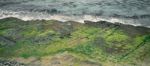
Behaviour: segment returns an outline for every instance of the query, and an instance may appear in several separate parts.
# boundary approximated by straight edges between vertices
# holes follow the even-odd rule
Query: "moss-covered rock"
[[[22,58],[29,58],[31,57],[40,58],[47,56],[55,56],[56,54],[60,54],[66,52],[67,52],[78,59],[82,60],[83,61],[91,61],[87,63],[94,63],[102,65],[107,65],[108,61],[112,64],[116,64],[117,63],[119,65],[123,63],[124,64],[130,65],[132,66],[137,65],[137,66],[149,60],[150,54],[148,51],[150,50],[150,29],[145,27],[126,25],[125,25],[118,23],[111,23],[104,21],[95,22],[85,21],[85,23],[84,24],[72,21],[62,22],[54,20],[41,20],[23,21],[19,19],[13,18],[6,18],[0,20],[0,58],[8,59],[21,57]],[[83,64],[78,62],[77,61],[76,66]],[[41,60],[43,59],[40,59],[37,61]]]

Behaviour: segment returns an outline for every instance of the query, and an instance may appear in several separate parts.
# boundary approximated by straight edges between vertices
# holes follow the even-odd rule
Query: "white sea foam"
[[[146,21],[146,19],[137,19],[123,18],[106,17],[100,16],[83,15],[81,16],[69,16],[57,14],[58,15],[52,15],[45,13],[33,12],[29,12],[19,11],[21,12],[6,11],[3,10],[2,12],[0,9],[0,19],[11,17],[15,17],[21,19],[25,21],[32,20],[43,20],[41,19],[48,20],[53,20],[51,19],[61,21],[63,22],[68,21],[74,21],[82,23],[84,23],[85,20],[92,21],[92,22],[103,21],[107,21],[113,23],[118,22],[124,24],[128,24],[136,26],[145,26],[145,25],[142,24],[142,21]],[[150,27],[150,26],[146,26],[147,27]],[[149,20],[148,18],[147,21]]]

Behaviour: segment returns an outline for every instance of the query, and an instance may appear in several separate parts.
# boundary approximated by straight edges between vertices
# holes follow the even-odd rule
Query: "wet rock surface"
[[[14,61],[2,60],[0,60],[0,66],[27,66],[25,64],[16,62]]]

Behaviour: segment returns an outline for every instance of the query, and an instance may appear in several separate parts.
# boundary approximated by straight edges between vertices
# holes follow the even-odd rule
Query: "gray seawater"
[[[125,24],[129,24],[139,26],[139,25],[142,26],[150,27],[150,0],[0,0],[0,18],[12,17],[16,17],[25,20],[29,20],[42,19],[51,20],[49,19],[54,19],[62,21],[67,21],[71,20],[73,21],[84,22],[84,20],[89,20],[95,22],[101,20],[103,20],[111,22],[119,22]]]

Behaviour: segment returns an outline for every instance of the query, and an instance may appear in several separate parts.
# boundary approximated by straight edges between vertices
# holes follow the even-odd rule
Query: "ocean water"
[[[19,18],[23,20],[30,20],[43,19],[47,20],[54,19],[62,21],[75,21],[79,22],[84,23],[84,20],[89,20],[94,22],[102,20],[114,23],[116,22],[138,26],[143,26],[150,27],[150,0],[0,0],[0,18],[14,17]]]

